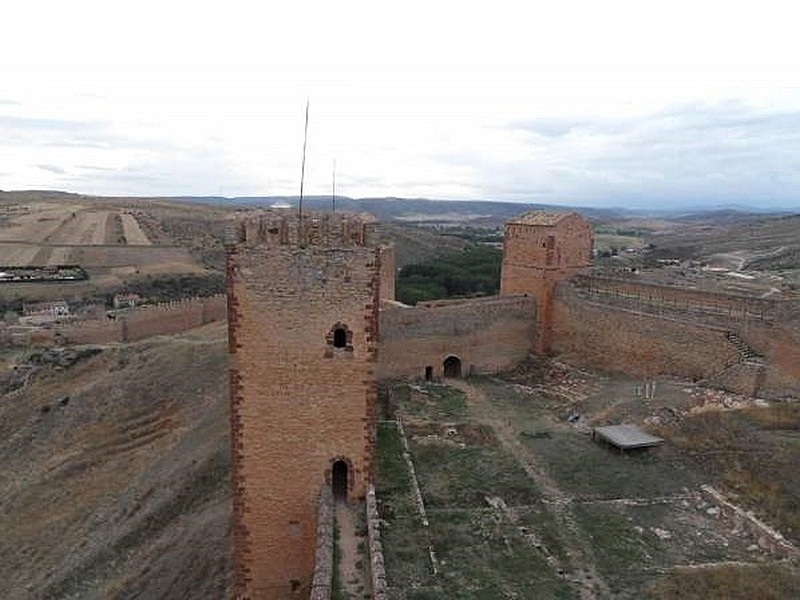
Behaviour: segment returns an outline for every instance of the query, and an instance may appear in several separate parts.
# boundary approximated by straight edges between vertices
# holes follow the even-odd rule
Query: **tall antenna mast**
[[[336,197],[335,192],[336,170],[336,159],[334,159],[333,162],[332,185],[332,213],[336,213]]]
[[[304,180],[305,165],[306,159],[307,137],[309,113],[309,107],[310,101],[308,97],[305,113],[304,141],[303,148],[301,170],[300,193],[298,212],[298,221],[301,235],[302,237],[303,200]]]

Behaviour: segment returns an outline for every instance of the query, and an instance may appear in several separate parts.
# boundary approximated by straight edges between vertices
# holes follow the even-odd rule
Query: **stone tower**
[[[345,500],[362,497],[373,472],[377,386],[374,373],[376,357],[380,257],[377,249],[367,245],[365,221],[355,215],[305,214],[301,221],[295,213],[283,210],[265,212],[240,219],[227,246],[230,375],[235,533],[235,593],[237,598],[307,598],[314,568],[317,503],[323,486],[330,486],[334,496]]]
[[[592,263],[593,232],[590,223],[576,213],[560,213],[533,211],[508,222],[505,227],[501,288],[501,295],[529,295],[535,297],[537,302],[537,332],[536,351],[540,354],[550,352],[553,332],[553,300],[555,287],[558,282],[588,271]]]

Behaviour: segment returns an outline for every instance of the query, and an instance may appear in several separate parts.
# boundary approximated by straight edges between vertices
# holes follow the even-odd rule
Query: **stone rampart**
[[[151,336],[179,333],[212,322],[224,320],[226,316],[226,295],[218,295],[209,297],[199,297],[149,306],[138,307],[125,315],[114,319],[107,318],[91,320],[72,321],[55,325],[51,328],[32,331],[27,336],[27,342],[46,345],[55,344],[98,344],[141,340]]]
[[[317,519],[317,532],[315,564],[309,600],[327,600],[331,599],[334,563],[333,557],[334,553],[334,503],[332,494],[329,486],[323,484],[320,494]]]
[[[762,298],[635,281],[627,279],[579,275],[572,279],[572,285],[587,297],[595,301],[612,303],[616,306],[663,314],[677,314],[685,318],[702,319],[704,323],[728,326],[733,323],[740,324],[751,322],[771,323],[784,317],[789,301],[768,298]]]
[[[576,364],[646,376],[671,374],[749,395],[783,396],[800,393],[800,335],[790,321],[783,321],[791,306],[787,302],[600,278],[579,277],[558,286],[554,306],[555,351]],[[730,340],[730,332],[735,332],[758,356],[756,363],[751,363]]]
[[[528,356],[533,348],[536,330],[535,323],[536,308],[534,298],[520,296],[494,297],[468,300],[432,302],[412,307],[392,306],[381,311],[379,319],[380,342],[379,349],[378,374],[380,378],[422,378],[426,376],[426,367],[430,367],[428,374],[435,379],[444,375],[444,360],[451,356],[459,358],[463,375],[497,372],[511,367]]]
[[[373,600],[387,600],[387,584],[382,546],[380,539],[380,519],[377,507],[376,491],[373,484],[369,484],[366,497],[366,517],[372,593]]]

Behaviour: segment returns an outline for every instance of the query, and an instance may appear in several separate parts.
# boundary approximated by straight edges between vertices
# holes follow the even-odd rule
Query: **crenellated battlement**
[[[363,247],[369,245],[367,230],[368,223],[374,222],[374,218],[365,214],[305,212],[301,216],[295,210],[269,209],[256,213],[247,213],[238,219],[228,237],[227,245],[262,246],[295,246],[299,247],[318,246],[339,248],[344,247]]]

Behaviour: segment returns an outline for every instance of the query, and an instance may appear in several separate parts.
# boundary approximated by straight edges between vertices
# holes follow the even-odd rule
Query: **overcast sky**
[[[0,189],[55,189],[108,195],[296,195],[299,191],[305,102],[311,99],[305,193],[329,194],[335,160],[337,193],[354,197],[383,196],[508,200],[580,205],[650,206],[738,204],[800,208],[800,44],[789,2],[567,2],[330,2],[71,2],[26,2],[4,7],[0,46]]]

